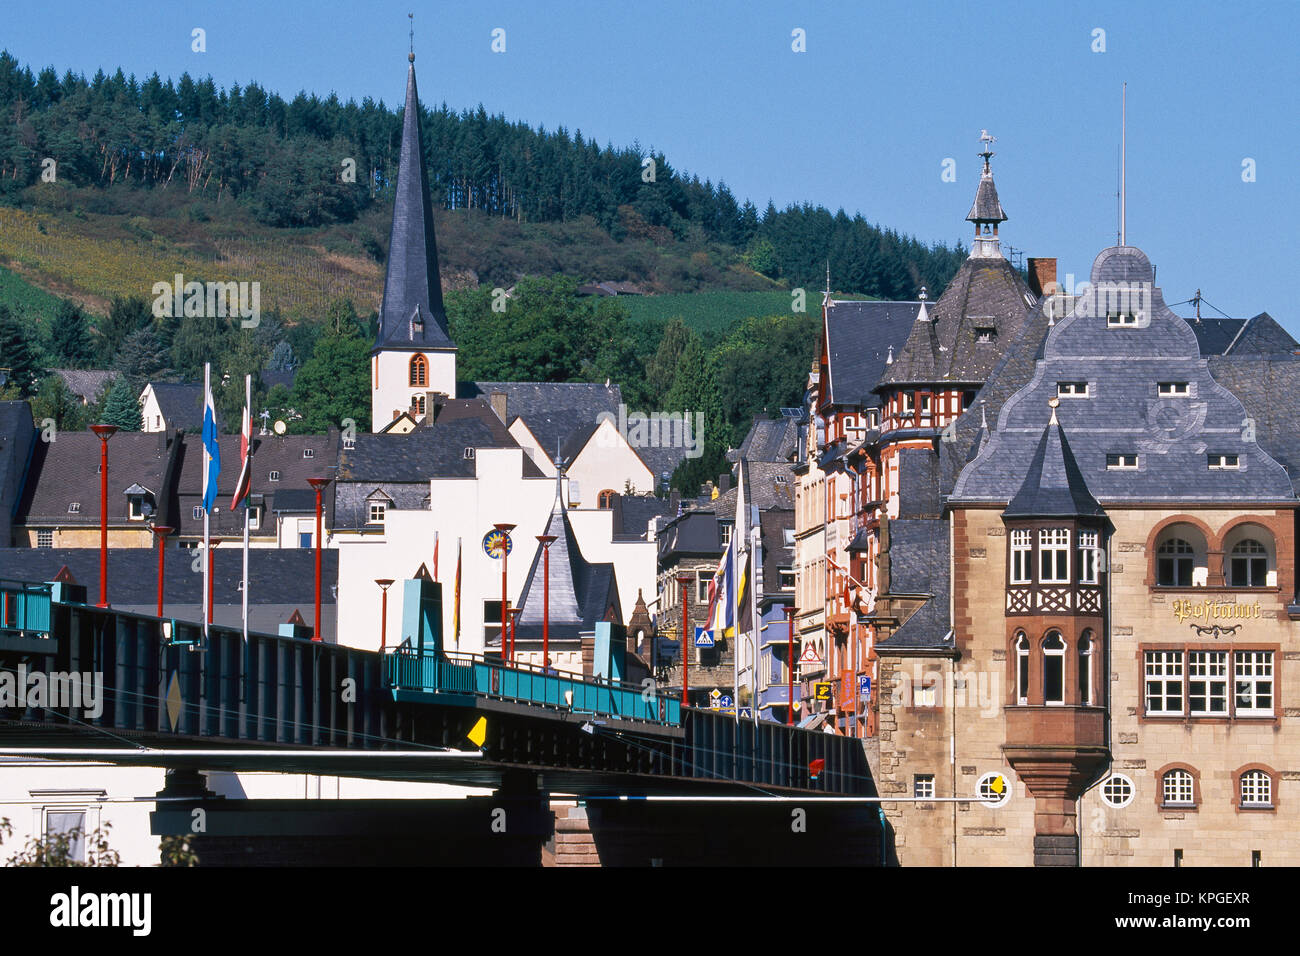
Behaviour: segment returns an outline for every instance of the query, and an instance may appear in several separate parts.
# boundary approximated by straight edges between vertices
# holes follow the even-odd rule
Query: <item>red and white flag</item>
[[[241,468],[232,503],[232,510],[238,507],[249,493],[251,481],[251,459],[250,455],[251,441],[251,410],[250,405],[246,404],[243,411],[241,435]]]

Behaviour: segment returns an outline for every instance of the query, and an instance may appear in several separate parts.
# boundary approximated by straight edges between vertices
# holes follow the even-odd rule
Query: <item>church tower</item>
[[[456,347],[450,336],[442,296],[427,172],[425,167],[413,51],[410,53],[397,182],[383,296],[377,337],[372,352],[372,431],[378,432],[405,411],[418,420],[433,410],[428,405],[432,393],[456,396]]]

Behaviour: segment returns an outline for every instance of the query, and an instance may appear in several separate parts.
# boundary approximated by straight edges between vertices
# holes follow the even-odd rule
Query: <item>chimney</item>
[[[493,410],[502,423],[508,425],[507,412],[507,394],[503,391],[494,391],[490,393],[490,404]]]
[[[1028,282],[1029,287],[1036,297],[1042,297],[1053,293],[1057,277],[1057,258],[1027,258]]]
[[[674,514],[679,507],[681,499],[679,490],[673,488],[670,493],[669,500],[670,511]]]
[[[718,483],[719,494],[724,494],[730,490],[731,486],[731,475],[728,473],[720,475]]]

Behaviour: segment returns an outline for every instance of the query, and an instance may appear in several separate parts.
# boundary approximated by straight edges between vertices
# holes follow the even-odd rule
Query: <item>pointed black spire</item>
[[[423,147],[413,51],[409,66],[391,234],[376,349],[409,348],[429,350],[456,348],[450,337],[442,296],[428,179],[423,159]]]
[[[1090,491],[1058,421],[1056,411],[1059,400],[1053,397],[1049,402],[1052,408],[1051,417],[1028,468],[1024,482],[1003,513],[1003,517],[1091,517],[1104,515],[1104,511]]]

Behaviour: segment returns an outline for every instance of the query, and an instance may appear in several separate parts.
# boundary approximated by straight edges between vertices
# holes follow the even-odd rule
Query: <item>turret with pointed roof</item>
[[[1070,517],[1098,517],[1105,513],[1089,489],[1057,418],[1058,398],[1051,398],[1052,412],[1020,488],[1003,513],[1007,518]]]

